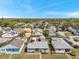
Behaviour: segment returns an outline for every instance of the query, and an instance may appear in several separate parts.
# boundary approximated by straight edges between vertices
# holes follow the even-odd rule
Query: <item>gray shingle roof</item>
[[[71,49],[72,47],[65,41],[61,38],[52,38],[52,45],[54,49]]]
[[[31,42],[33,43],[28,43],[28,44],[27,48],[30,49],[37,49],[35,48],[42,49],[48,49],[48,45],[47,42]]]

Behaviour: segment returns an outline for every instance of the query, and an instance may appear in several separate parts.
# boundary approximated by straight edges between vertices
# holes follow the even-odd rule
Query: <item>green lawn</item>
[[[79,37],[75,37],[75,39],[74,40],[78,42],[79,41]]]
[[[74,49],[75,53],[76,51],[76,56],[72,56],[72,59],[79,59],[79,49]]]
[[[65,35],[68,36],[72,36],[73,34],[72,33],[67,31],[66,33],[65,31]]]
[[[67,56],[64,54],[51,54],[53,55],[49,54],[42,54],[42,59],[67,59]]]
[[[8,54],[0,54],[0,59],[8,59],[10,55]]]

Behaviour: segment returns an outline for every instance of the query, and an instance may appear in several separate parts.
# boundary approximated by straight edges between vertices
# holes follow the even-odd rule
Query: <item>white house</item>
[[[18,36],[18,32],[12,31],[7,33],[6,33],[1,36],[2,37],[17,37]]]
[[[72,47],[65,41],[64,40],[63,38],[53,38],[52,36],[52,40],[51,43],[53,47],[55,52],[58,53],[70,53],[72,51]]]
[[[57,33],[51,30],[49,30],[49,36],[52,37],[56,37],[57,34],[55,34]]]
[[[21,52],[25,42],[26,42],[26,39],[24,38],[17,38],[13,40],[7,44],[0,47],[0,53],[9,54],[19,54]]]
[[[12,31],[11,27],[4,27],[3,29],[3,33],[6,33]]]
[[[8,37],[0,37],[0,44],[6,43],[12,40],[12,38]]]
[[[79,48],[79,36],[70,36],[68,40],[67,41],[71,43],[73,45],[77,45]]]
[[[38,52],[43,53],[48,53],[48,49],[49,49],[47,42],[40,42],[34,41],[36,42],[28,43],[27,48],[27,52],[29,53],[33,53],[37,52],[40,53]]]
[[[43,32],[43,30],[39,28],[35,28],[34,30],[33,28],[32,35],[38,36],[41,36]]]

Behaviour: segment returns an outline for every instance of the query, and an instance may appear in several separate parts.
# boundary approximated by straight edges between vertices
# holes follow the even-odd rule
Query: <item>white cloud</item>
[[[69,15],[67,17],[79,18],[79,12],[72,12],[67,14]]]
[[[1,19],[2,17],[5,18],[14,18],[10,16],[0,16]]]
[[[56,16],[56,18],[58,14],[59,15],[63,17],[63,16],[67,18],[79,18],[79,11],[73,12],[60,12],[56,11],[58,12],[51,11],[47,11],[49,12],[45,12],[44,15],[47,16]]]

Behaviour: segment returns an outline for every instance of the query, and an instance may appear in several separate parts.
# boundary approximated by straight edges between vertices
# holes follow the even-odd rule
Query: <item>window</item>
[[[6,51],[11,52],[16,52],[20,50],[16,48],[12,48],[10,49],[6,49]]]
[[[5,51],[5,49],[1,49],[1,51]]]

